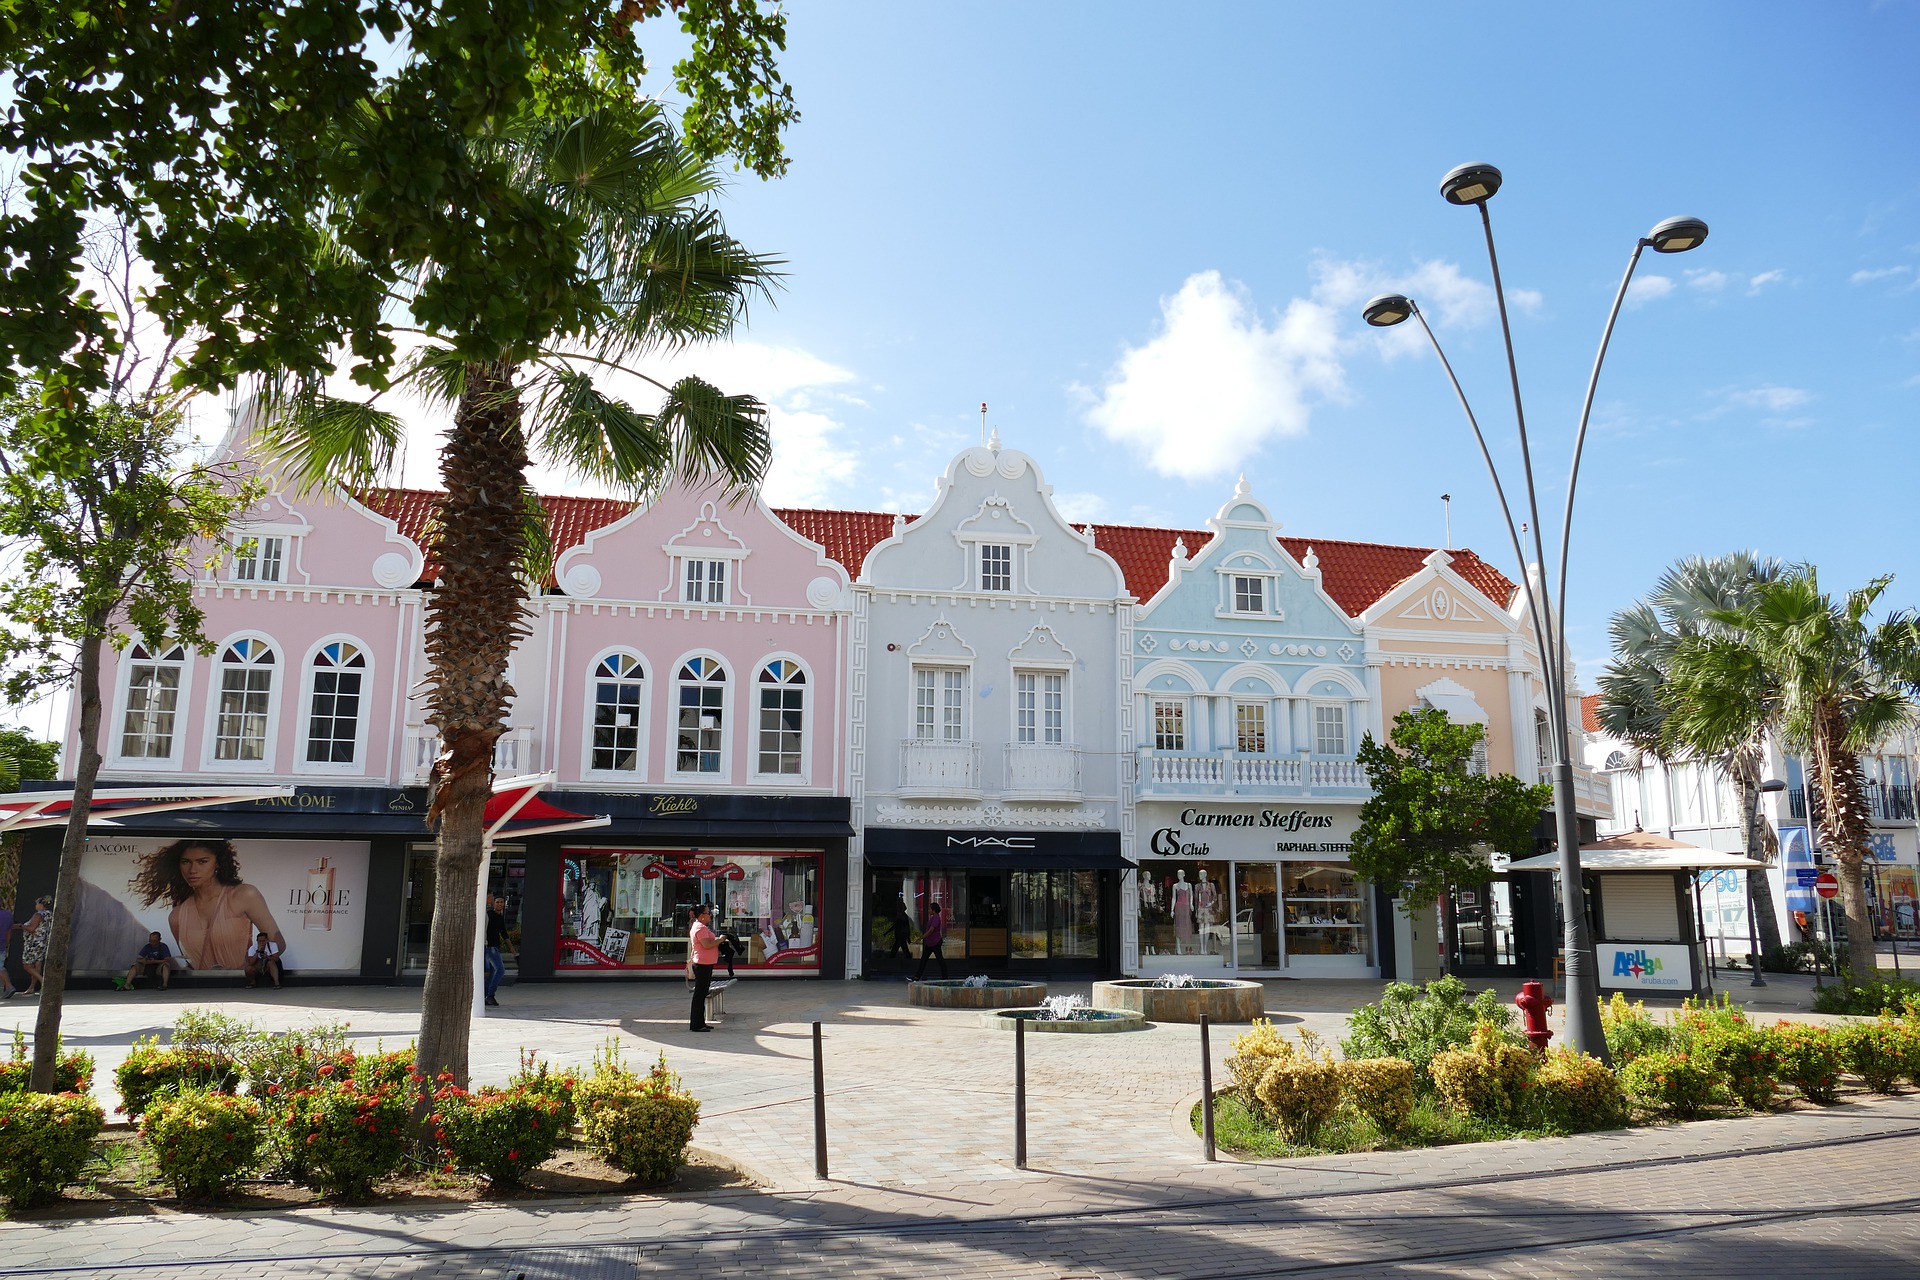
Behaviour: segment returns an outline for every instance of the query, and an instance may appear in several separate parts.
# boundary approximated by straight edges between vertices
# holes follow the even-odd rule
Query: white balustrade
[[[1079,749],[1075,746],[1055,744],[1009,744],[1006,753],[1007,768],[1006,785],[1008,794],[1025,798],[1080,799],[1081,791]]]
[[[529,726],[511,727],[495,742],[492,770],[497,777],[511,777],[535,771],[537,763],[534,747],[534,729]],[[440,750],[440,738],[431,726],[411,725],[407,727],[403,758],[403,783],[423,784],[430,775],[433,764]]]
[[[902,795],[937,797],[966,797],[978,795],[980,788],[979,749],[974,742],[931,739],[909,739],[902,742],[900,789]]]
[[[1294,793],[1302,796],[1326,792],[1366,790],[1370,785],[1363,767],[1351,760],[1318,760],[1293,756],[1244,755],[1228,752],[1215,755],[1172,755],[1143,749],[1138,774],[1140,794],[1203,795]]]

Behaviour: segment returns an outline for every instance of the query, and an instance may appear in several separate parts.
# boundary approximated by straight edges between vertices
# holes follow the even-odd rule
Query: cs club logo
[[[1614,977],[1631,977],[1636,979],[1657,974],[1662,970],[1663,963],[1660,959],[1649,957],[1646,951],[1642,949],[1634,952],[1620,951],[1615,954],[1613,973]]]

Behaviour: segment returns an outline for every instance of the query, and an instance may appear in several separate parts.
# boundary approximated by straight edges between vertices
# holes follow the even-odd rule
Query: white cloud
[[[1143,453],[1157,472],[1186,479],[1203,479],[1229,472],[1272,437],[1305,433],[1314,401],[1345,394],[1344,374],[1339,356],[1340,326],[1333,307],[1325,300],[1294,298],[1271,324],[1260,316],[1245,291],[1211,270],[1191,275],[1174,295],[1161,298],[1161,330],[1143,346],[1127,349],[1085,416],[1106,435]]]
[[[1686,283],[1689,287],[1703,291],[1716,292],[1724,288],[1733,279],[1725,272],[1716,270],[1688,269],[1684,272]]]
[[[1665,297],[1674,292],[1676,285],[1672,278],[1655,274],[1637,276],[1629,287],[1626,301],[1628,306],[1639,306]]]
[[[1053,494],[1054,505],[1064,518],[1073,523],[1095,522],[1105,516],[1108,506],[1106,499],[1099,494],[1088,492],[1078,492],[1060,493]]]
[[[1758,294],[1767,286],[1785,280],[1785,272],[1780,269],[1773,269],[1752,275],[1748,281],[1748,291],[1750,295]]]
[[[1800,388],[1771,385],[1735,391],[1728,394],[1727,401],[1730,406],[1761,409],[1774,414],[1784,413],[1810,403],[1813,397],[1809,391]]]
[[[820,506],[833,502],[858,469],[859,453],[838,443],[835,437],[844,425],[825,414],[808,410],[789,411],[776,408],[771,411],[770,424],[773,442],[773,460],[762,492],[770,504],[781,506]]]
[[[1896,265],[1891,267],[1857,270],[1848,277],[1851,284],[1857,285],[1885,280],[1908,273],[1911,269],[1905,265]]]

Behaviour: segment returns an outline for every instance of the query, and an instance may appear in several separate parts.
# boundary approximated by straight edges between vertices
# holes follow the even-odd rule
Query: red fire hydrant
[[[1523,982],[1520,994],[1516,996],[1514,1003],[1521,1010],[1525,1023],[1525,1034],[1536,1054],[1543,1054],[1553,1034],[1546,1025],[1547,1012],[1552,1006],[1552,1000],[1545,994],[1541,981],[1528,980]]]

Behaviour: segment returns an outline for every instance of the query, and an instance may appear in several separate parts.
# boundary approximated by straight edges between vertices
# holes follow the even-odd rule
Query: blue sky
[[[1436,545],[1443,537],[1440,493],[1453,494],[1454,537],[1512,570],[1486,476],[1437,364],[1408,339],[1365,330],[1355,304],[1390,283],[1422,297],[1500,453],[1513,463],[1513,421],[1476,216],[1438,198],[1440,174],[1468,159],[1499,164],[1508,183],[1492,204],[1546,505],[1557,512],[1579,400],[1610,297],[1636,237],[1674,212],[1705,217],[1713,237],[1693,254],[1648,257],[1608,358],[1582,478],[1569,609],[1574,647],[1588,672],[1605,654],[1605,620],[1680,554],[1747,548],[1818,563],[1833,587],[1891,571],[1895,604],[1920,605],[1914,423],[1920,404],[1920,5],[1891,3],[1552,6],[1477,4],[886,4],[796,2],[784,66],[804,114],[783,181],[738,180],[725,208],[738,235],[790,261],[787,290],[734,350],[694,357],[716,377],[775,402],[781,455],[769,488],[779,501],[918,510],[949,454],[978,437],[980,402],[1007,442],[1037,456],[1070,514],[1107,521],[1194,524],[1215,510],[1244,469],[1292,533]]]

